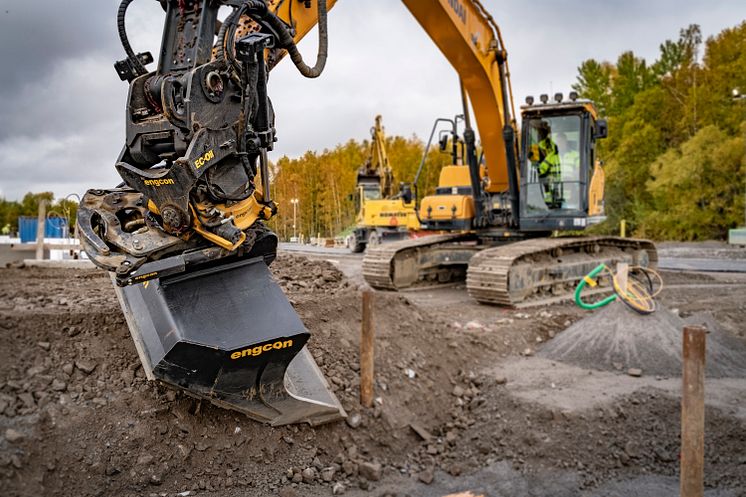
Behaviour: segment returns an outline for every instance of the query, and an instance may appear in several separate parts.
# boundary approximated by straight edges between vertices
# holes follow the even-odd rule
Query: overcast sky
[[[52,191],[59,197],[93,188],[114,186],[119,180],[113,166],[124,140],[124,110],[128,86],[116,76],[112,63],[124,57],[116,32],[117,0],[1,0],[0,5],[0,152],[0,196],[17,200],[29,191]],[[272,157],[297,156],[309,149],[323,150],[351,138],[366,139],[375,114],[382,113],[387,134],[427,137],[434,118],[460,113],[457,75],[399,0],[340,0],[329,16],[330,54],[325,73],[317,80],[304,79],[286,59],[272,73],[269,90],[277,115],[278,142]],[[657,57],[658,45],[667,38],[676,39],[680,28],[692,23],[700,24],[705,38],[746,19],[746,0],[610,0],[591,2],[580,0],[481,0],[500,25],[509,55],[516,106],[528,95],[554,91],[567,92],[575,79],[579,63],[588,58],[614,61],[623,50],[631,50],[650,61]],[[134,50],[158,53],[163,13],[155,0],[137,0],[131,5],[126,22]],[[315,31],[299,45],[309,65],[314,63],[316,50]]]

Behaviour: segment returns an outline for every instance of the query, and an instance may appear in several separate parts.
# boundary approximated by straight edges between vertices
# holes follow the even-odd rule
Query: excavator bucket
[[[206,399],[219,406],[243,412],[252,419],[275,426],[306,422],[313,426],[347,417],[345,412],[305,346],[310,335],[279,286],[274,282],[262,257],[258,257],[124,287],[114,286],[148,379],[158,380],[198,398]]]

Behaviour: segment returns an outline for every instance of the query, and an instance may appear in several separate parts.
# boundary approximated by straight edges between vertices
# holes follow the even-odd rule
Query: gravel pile
[[[746,342],[730,335],[721,328],[711,314],[702,313],[683,319],[676,313],[663,307],[650,315],[640,315],[626,308],[622,303],[615,302],[572,325],[539,351],[538,356],[591,369],[614,371],[628,371],[632,369],[641,369],[643,374],[665,376],[681,376],[682,330],[686,324],[703,324],[708,330],[706,349],[706,376],[714,378],[733,377],[746,379]]]

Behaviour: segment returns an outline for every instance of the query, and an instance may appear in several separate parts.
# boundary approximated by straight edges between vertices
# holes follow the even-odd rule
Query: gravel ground
[[[273,265],[273,273],[313,335],[309,347],[350,416],[347,421],[314,428],[303,426],[272,428],[146,381],[108,278],[99,271],[22,268],[0,269],[0,464],[0,488],[9,496],[61,495],[170,496],[183,492],[224,497],[260,495],[300,496],[347,495],[441,495],[459,488],[485,489],[486,495],[632,495],[646,488],[664,488],[677,473],[679,413],[676,391],[645,382],[588,405],[569,408],[520,395],[517,360],[530,367],[545,344],[561,340],[569,326],[593,315],[567,304],[526,311],[507,310],[473,304],[460,288],[402,294],[376,293],[376,404],[371,410],[358,405],[358,352],[360,284],[351,261],[344,264],[283,254]],[[735,495],[746,486],[746,421],[723,397],[707,404],[706,484],[711,495]],[[708,309],[727,336],[743,342],[745,280],[678,274],[663,274],[670,285],[662,300],[683,317]],[[562,379],[551,367],[534,378]],[[580,368],[568,378],[593,375]],[[630,379],[623,371],[605,374]]]

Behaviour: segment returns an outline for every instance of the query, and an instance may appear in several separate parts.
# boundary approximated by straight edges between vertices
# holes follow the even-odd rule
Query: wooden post
[[[372,407],[373,403],[374,355],[374,338],[373,315],[373,293],[369,289],[362,292],[362,328],[360,344],[360,400],[362,405],[366,407]]]
[[[620,237],[622,238],[626,238],[626,221],[627,220],[623,219],[620,222]]]
[[[46,199],[41,199],[39,203],[38,218],[36,241],[36,260],[42,260],[44,257],[44,237],[45,233],[46,213]]]
[[[680,497],[702,497],[704,493],[704,386],[706,329],[700,326],[685,326],[683,336],[682,412],[681,423],[681,456]]]

